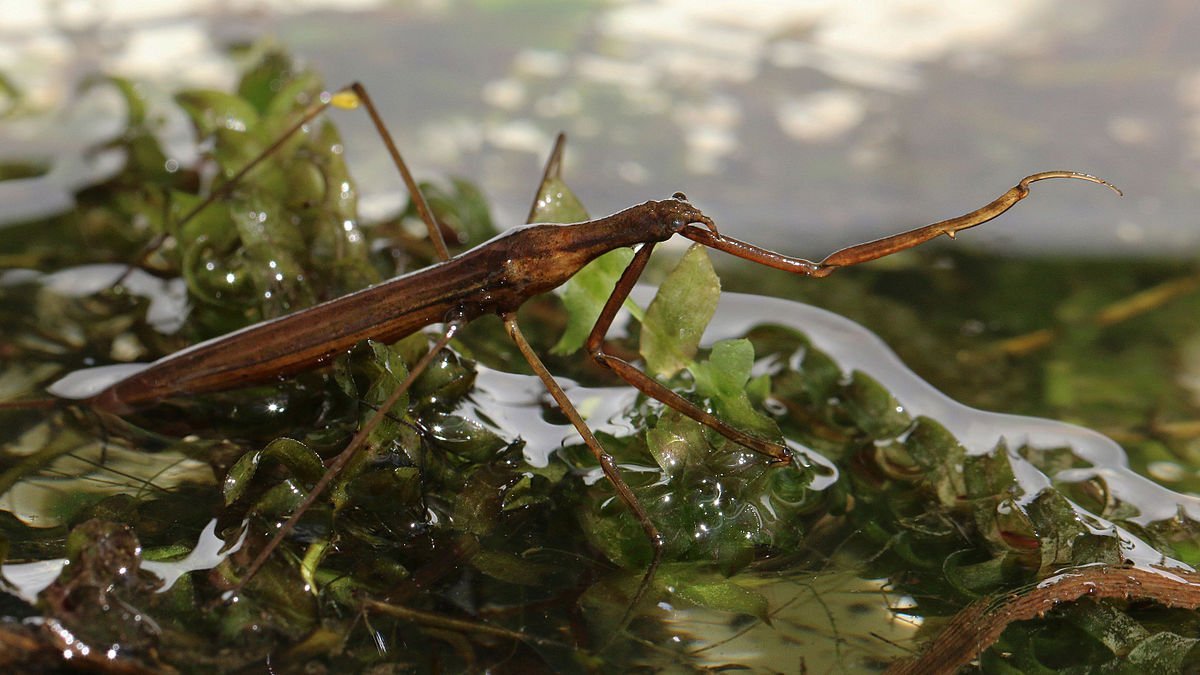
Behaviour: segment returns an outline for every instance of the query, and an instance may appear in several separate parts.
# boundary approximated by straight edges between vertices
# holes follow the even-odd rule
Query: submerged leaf
[[[245,453],[228,471],[222,488],[226,506],[230,505],[243,495],[257,472],[262,460],[268,458],[276,460],[288,468],[293,475],[305,482],[316,482],[324,471],[324,466],[319,456],[302,442],[285,437],[274,440],[263,449]]]
[[[705,436],[706,427],[674,410],[670,409],[660,417],[656,426],[646,432],[647,446],[660,468],[669,476],[677,475],[690,465],[698,462],[709,449]]]
[[[770,624],[769,604],[765,596],[758,592],[741,586],[732,579],[723,577],[696,565],[671,565],[660,571],[658,583],[667,588],[677,597],[698,606],[709,609],[752,616]]]

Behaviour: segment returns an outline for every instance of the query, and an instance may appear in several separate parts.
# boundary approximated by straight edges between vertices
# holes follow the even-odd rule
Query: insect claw
[[[1019,186],[1027,190],[1030,183],[1053,178],[1060,178],[1075,179],[1100,184],[1112,190],[1119,196],[1123,196],[1123,192],[1113,184],[1102,178],[1086,173],[1071,171],[1056,170],[1037,173],[1025,177],[1019,182]]]

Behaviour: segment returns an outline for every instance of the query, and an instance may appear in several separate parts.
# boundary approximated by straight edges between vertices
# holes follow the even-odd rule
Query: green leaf
[[[274,440],[262,449],[243,454],[227,473],[222,488],[226,506],[230,505],[244,494],[263,459],[269,458],[274,459],[287,467],[293,475],[305,482],[312,483],[318,480],[324,471],[324,466],[320,458],[315,452],[299,441],[284,437]]]
[[[611,295],[618,279],[631,260],[634,254],[631,249],[621,248],[609,252],[593,260],[568,281],[560,292],[567,312],[567,327],[560,339],[551,349],[552,354],[569,355],[581,348],[599,316],[605,303]]]
[[[1162,632],[1149,637],[1132,650],[1127,657],[1129,665],[1137,667],[1137,672],[1183,672],[1197,665],[1195,659],[1200,639],[1185,637],[1169,632]]]
[[[236,132],[245,133],[259,124],[259,114],[251,103],[237,95],[216,90],[195,89],[179,93],[175,96],[176,101],[190,117],[199,137],[208,137],[222,129]]]
[[[318,585],[316,579],[316,574],[321,562],[329,548],[330,542],[326,537],[311,542],[306,550],[300,565],[300,574],[310,592],[317,594]]]
[[[676,588],[677,596],[697,605],[711,609],[753,616],[769,624],[768,604],[767,599],[760,593],[747,589],[728,580],[714,583],[704,583]]]
[[[720,282],[713,269],[704,247],[694,243],[688,250],[660,287],[658,293],[647,309],[643,323],[640,350],[651,375],[670,377],[689,365],[696,353],[705,328],[714,314],[720,294]]]
[[[697,393],[711,400],[719,416],[733,426],[776,439],[781,434],[774,421],[754,407],[749,397],[747,384],[754,364],[753,345],[746,339],[722,340],[715,344],[708,359],[704,361],[692,363],[688,368],[694,379]]]
[[[550,176],[540,186],[535,204],[528,223],[571,223],[587,221],[590,217],[580,201],[563,181],[558,176]]]
[[[374,357],[373,365],[377,371],[364,399],[368,405],[363,409],[364,422],[374,415],[406,378],[409,370],[399,347],[368,340],[368,344],[372,350]],[[371,432],[368,442],[372,445],[382,444],[397,436],[399,432],[397,427],[402,426],[391,417],[387,417]],[[392,408],[401,416],[408,406],[408,391],[398,399]]]
[[[271,101],[277,96],[281,83],[286,81],[292,76],[295,66],[290,56],[280,49],[268,49],[243,72],[237,88],[237,94],[261,113],[265,113]]]
[[[268,517],[284,517],[292,515],[307,495],[306,489],[295,481],[289,478],[271,487],[254,503],[253,511]]]
[[[606,508],[586,508],[580,511],[579,520],[589,542],[609,560],[621,568],[635,570],[640,574],[649,563],[652,556],[652,550],[645,533],[619,500],[604,500]]]
[[[496,524],[503,509],[503,503],[508,490],[516,483],[519,477],[507,470],[490,466],[476,470],[458,492],[455,499],[453,519],[456,527],[479,536],[487,535]]]
[[[670,565],[663,568],[660,572],[659,583],[671,590],[676,597],[701,607],[709,609],[753,616],[770,624],[769,603],[762,594],[739,585],[733,581],[693,565]]]
[[[620,248],[599,256],[574,275],[559,291],[567,311],[567,327],[559,340],[550,351],[558,355],[568,355],[580,349],[596,322],[605,303],[611,295],[618,279],[633,257],[632,249]],[[589,216],[582,203],[558,175],[550,175],[541,183],[529,221],[531,223],[571,223],[588,221]],[[643,313],[632,301],[626,300],[625,305],[639,320]]]
[[[97,75],[85,79],[80,86],[80,93],[87,92],[96,86],[105,84],[113,86],[122,98],[126,106],[126,128],[141,127],[146,121],[147,103],[143,88],[134,81],[124,77],[114,76],[103,76]]]
[[[560,292],[567,311],[567,327],[557,344],[552,347],[552,353],[562,355],[573,353],[582,347],[620,275],[634,254],[628,249],[617,249],[601,256],[584,267],[563,286]],[[585,221],[590,218],[582,204],[561,178],[551,175],[541,184],[529,223],[568,223]]]
[[[659,467],[670,476],[679,475],[687,466],[700,462],[709,448],[705,438],[705,427],[699,423],[672,409],[668,409],[659,419],[657,425],[646,432],[647,446]]]
[[[465,458],[473,462],[483,462],[508,444],[506,440],[478,421],[461,416],[430,411],[425,413],[422,419],[427,428],[428,440],[442,450],[459,457]]]
[[[517,585],[532,587],[540,587],[544,585],[546,578],[556,571],[548,565],[534,563],[526,559],[504,552],[489,550],[481,550],[471,557],[471,565],[484,574],[494,579]]]
[[[884,438],[898,436],[913,423],[911,418],[892,394],[870,376],[856,370],[851,375],[850,381],[842,388],[840,397],[847,412],[857,426],[874,438]]]
[[[455,231],[462,242],[471,245],[483,242],[497,234],[485,197],[474,185],[460,178],[451,178],[449,189],[437,183],[421,182],[419,186],[437,222]],[[402,215],[402,219],[420,219],[420,214],[411,198]]]

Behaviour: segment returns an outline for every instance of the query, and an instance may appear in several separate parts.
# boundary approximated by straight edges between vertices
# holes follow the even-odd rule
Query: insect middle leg
[[[567,417],[599,464],[603,473],[621,500],[632,512],[646,534],[652,549],[652,557],[629,607],[630,611],[637,606],[646,593],[662,560],[664,549],[664,539],[647,512],[623,478],[612,457],[603,447],[561,387],[542,362],[523,335],[516,321],[515,314],[510,313],[502,316],[503,323],[510,338],[514,341],[522,355],[545,386],[560,409]]]
[[[878,240],[843,248],[816,262],[784,255],[721,235],[709,221],[702,227],[689,223],[679,233],[696,242],[769,267],[807,276],[823,277],[840,267],[852,266],[920,245],[943,234],[952,237],[958,232],[992,220],[1029,195],[1029,184],[1048,179],[1075,179],[1104,185],[1120,195],[1120,190],[1104,180],[1088,174],[1068,171],[1047,171],[1025,177],[1015,186],[985,206],[963,215]],[[785,446],[749,435],[733,427],[679,395],[628,362],[603,350],[603,341],[617,313],[645,268],[655,245],[647,242],[638,251],[619,279],[584,344],[594,360],[611,370],[632,386],[683,414],[711,428],[732,441],[769,457],[773,463],[782,464],[791,461],[791,454]]]

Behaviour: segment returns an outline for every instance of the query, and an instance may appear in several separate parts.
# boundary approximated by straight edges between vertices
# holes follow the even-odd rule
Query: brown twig
[[[1072,602],[1084,597],[1132,600],[1137,599],[1152,600],[1165,606],[1192,609],[1200,608],[1200,574],[1174,569],[1096,566],[1072,570],[1039,584],[1031,590],[999,599],[993,598],[979,601],[960,611],[918,657],[897,661],[886,671],[886,675],[931,675],[955,673],[994,643],[1011,623],[1043,617],[1045,613],[1066,602]]]

